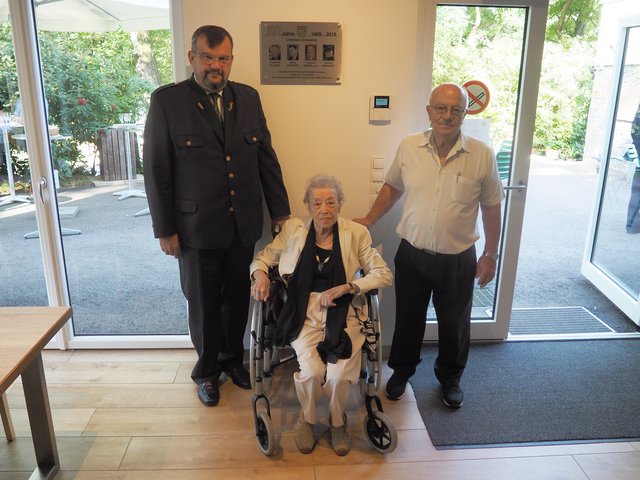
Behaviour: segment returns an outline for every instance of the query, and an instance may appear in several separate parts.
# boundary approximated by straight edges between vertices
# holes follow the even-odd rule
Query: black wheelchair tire
[[[275,432],[273,428],[271,419],[266,412],[258,412],[256,438],[261,452],[266,456],[271,456],[275,452],[276,446]]]
[[[381,412],[377,411],[370,415],[366,415],[364,419],[364,428],[367,439],[372,448],[381,453],[390,453],[394,451],[397,445],[398,438],[396,429],[388,418]]]

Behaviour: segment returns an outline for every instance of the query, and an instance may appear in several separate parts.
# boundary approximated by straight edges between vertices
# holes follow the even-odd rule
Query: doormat
[[[513,308],[511,316],[509,331],[511,335],[569,334],[588,333],[614,333],[614,330],[596,316],[582,306],[572,307],[526,308]]]
[[[440,386],[433,373],[433,365],[437,352],[437,345],[426,345],[422,351],[422,360],[410,382],[414,391],[418,408],[434,445],[438,448],[517,445],[552,443],[600,442],[614,440],[637,441],[640,437],[640,417],[637,410],[638,393],[640,389],[640,339],[605,339],[601,340],[569,341],[513,342],[472,344],[468,363],[461,383],[465,396],[463,407],[455,411],[442,405]]]

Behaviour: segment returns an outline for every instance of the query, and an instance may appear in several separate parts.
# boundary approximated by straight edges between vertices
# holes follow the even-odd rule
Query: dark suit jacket
[[[145,186],[156,239],[178,233],[181,244],[200,249],[226,248],[232,244],[236,224],[243,244],[249,247],[262,235],[262,193],[272,218],[290,215],[290,209],[279,163],[271,142],[271,138],[257,91],[250,86],[228,81],[223,94],[224,129],[216,116],[211,102],[205,91],[192,78],[182,82],[162,87],[153,92],[144,132],[144,170]]]

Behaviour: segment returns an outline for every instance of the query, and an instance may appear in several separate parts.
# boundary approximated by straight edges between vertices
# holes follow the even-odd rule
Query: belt
[[[437,252],[433,250],[416,247],[410,243],[410,242],[405,239],[403,239],[408,245],[417,250],[432,256],[440,255],[442,255]]]

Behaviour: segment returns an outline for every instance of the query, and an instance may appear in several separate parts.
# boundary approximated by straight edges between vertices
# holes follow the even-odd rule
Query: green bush
[[[538,150],[552,148],[561,152],[561,158],[572,159],[582,159],[585,134],[593,81],[593,76],[589,63],[595,54],[594,47],[589,44],[576,41],[567,48],[558,43],[546,42],[539,93],[533,147]]]
[[[49,119],[49,123],[58,126],[61,134],[72,136],[71,140],[60,142],[52,142],[52,156],[62,178],[77,173],[85,172],[93,167],[88,166],[81,150],[82,144],[92,144],[97,150],[99,143],[99,131],[119,122],[119,114],[131,113],[134,122],[147,110],[150,92],[161,83],[168,82],[171,77],[170,35],[168,31],[151,32],[148,36],[138,35],[151,43],[151,50],[157,52],[158,60],[156,64],[157,78],[143,78],[137,70],[139,58],[135,55],[131,34],[120,30],[115,32],[93,33],[65,32],[39,32],[40,51]],[[10,25],[3,23],[0,27],[0,98],[11,113],[18,98],[18,90],[15,61]]]

